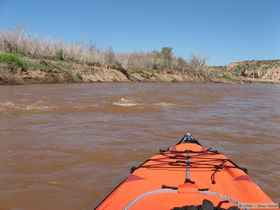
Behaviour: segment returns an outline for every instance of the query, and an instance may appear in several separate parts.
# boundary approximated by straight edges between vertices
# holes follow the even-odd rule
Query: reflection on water
[[[0,209],[43,210],[57,209],[62,210],[87,209],[93,206],[123,178],[127,175],[129,168],[150,156],[160,148],[166,147],[174,143],[186,130],[190,131],[201,140],[203,144],[214,147],[224,152],[241,165],[247,167],[252,178],[276,201],[280,201],[280,194],[279,179],[280,175],[279,154],[280,144],[278,135],[280,131],[280,86],[272,85],[237,85],[215,84],[152,84],[104,84],[60,85],[1,86],[0,93]]]

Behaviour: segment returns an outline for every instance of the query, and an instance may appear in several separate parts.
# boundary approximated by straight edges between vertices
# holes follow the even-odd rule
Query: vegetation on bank
[[[121,72],[128,80],[145,81],[156,80],[160,73],[167,74],[179,74],[190,75],[188,80],[207,79],[207,67],[205,59],[195,56],[188,60],[174,55],[173,51],[171,47],[163,47],[161,50],[149,52],[115,53],[112,48],[106,49],[99,49],[90,43],[68,43],[38,38],[29,34],[22,30],[0,31],[0,83],[28,83],[41,82],[63,82],[106,81],[106,75],[101,78],[94,78],[95,73],[110,74],[113,69],[113,75],[108,75],[108,81],[118,81]],[[34,71],[38,71],[37,78],[34,75]],[[56,79],[55,72],[60,75]],[[43,75],[50,78],[44,79]],[[18,77],[15,79],[8,81],[14,77]],[[168,81],[173,79],[169,77]],[[117,77],[113,76],[117,73]],[[163,82],[166,79],[162,78]],[[16,82],[18,80],[23,81]]]
[[[125,53],[115,53],[112,48],[106,49],[98,49],[90,43],[67,43],[60,41],[56,41],[37,38],[28,34],[22,30],[18,29],[16,30],[0,32],[0,51],[9,53],[13,53],[35,59],[59,60],[91,65],[104,65],[121,66],[126,69],[171,69],[184,71],[185,70],[190,70],[196,68],[203,69],[206,64],[205,59],[201,58],[195,56],[189,61],[181,57],[178,57],[174,55],[171,47],[163,47],[160,51]]]
[[[20,68],[24,69],[28,68],[29,64],[26,60],[25,60],[19,55],[12,53],[0,52],[0,63],[4,63],[8,64],[11,70],[16,68]]]
[[[106,49],[99,49],[90,43],[68,43],[38,38],[29,34],[22,30],[17,29],[10,31],[4,31],[0,32],[0,84],[50,83],[67,82],[129,81],[166,81],[170,82],[183,81],[202,81],[225,82],[238,82],[247,78],[262,79],[272,79],[277,76],[275,72],[280,65],[280,61],[254,62],[242,62],[230,64],[229,66],[212,67],[207,66],[205,59],[197,56],[193,56],[188,60],[174,55],[172,47],[164,47],[159,50],[155,50],[151,52],[115,53],[112,48]]]

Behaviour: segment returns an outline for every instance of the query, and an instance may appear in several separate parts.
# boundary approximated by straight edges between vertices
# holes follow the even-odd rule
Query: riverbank
[[[4,85],[7,84],[11,85],[26,84],[51,83],[79,83],[102,82],[173,82],[210,81],[211,79],[207,76],[206,72],[195,72],[194,70],[184,71],[180,71],[172,69],[126,69],[119,65],[107,65],[96,63],[82,63],[71,61],[44,59],[36,59],[12,53],[0,53],[0,84]]]
[[[188,59],[175,55],[172,47],[162,47],[162,49],[145,52],[119,53],[114,52],[112,48],[104,49],[99,49],[90,43],[85,44],[79,43],[69,43],[53,40],[48,40],[32,36],[23,30],[13,30],[9,31],[0,31],[0,85],[13,85],[51,83],[80,83],[103,82],[204,82],[227,83],[248,83],[257,82],[280,83],[280,60],[250,61],[244,61],[232,63],[226,66],[208,66],[204,58],[195,55]]]
[[[268,83],[279,83],[280,79],[280,62],[276,60],[274,61],[248,61],[233,63],[227,66],[217,67],[211,67],[205,66],[201,72],[190,68],[187,70],[181,71],[174,69],[127,69],[119,65],[108,65],[96,63],[84,63],[72,61],[49,59],[35,59],[13,53],[8,53],[0,52],[0,85],[20,85],[27,84],[50,83],[80,83],[103,82],[203,82],[226,83],[251,83],[255,82]]]

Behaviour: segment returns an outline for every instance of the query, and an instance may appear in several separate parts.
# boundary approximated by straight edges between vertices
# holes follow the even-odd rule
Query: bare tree
[[[176,59],[176,69],[181,71],[184,72],[185,72],[186,68],[187,70],[188,65],[187,61],[184,59],[180,57]]]
[[[174,50],[170,47],[163,47],[161,50],[161,54],[163,61],[163,67],[166,68],[171,68],[172,61],[173,57],[173,53],[172,50]]]
[[[190,62],[190,65],[195,69],[193,70],[199,71],[204,70],[206,66],[206,59],[202,57],[196,55],[192,55]]]
[[[105,64],[110,65],[114,65],[116,62],[115,57],[115,53],[113,51],[112,47],[108,48],[105,52],[104,56],[105,60]]]

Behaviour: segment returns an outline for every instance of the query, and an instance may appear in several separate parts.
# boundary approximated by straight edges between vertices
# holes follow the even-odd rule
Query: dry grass
[[[94,45],[87,43],[68,43],[61,41],[52,40],[39,38],[29,34],[22,29],[4,31],[0,32],[0,51],[10,53],[19,54],[28,57],[38,59],[48,59],[70,61],[80,63],[90,64],[109,65],[109,66],[116,65],[120,66],[125,69],[160,69],[160,70],[164,69],[187,72],[195,72],[201,74],[206,68],[205,60],[195,56],[189,61],[186,60],[180,57],[173,56],[172,48],[168,47],[161,48],[161,51],[125,53],[114,53],[112,49],[97,49]]]
[[[35,58],[55,59],[60,60],[69,60],[77,62],[88,63],[99,63],[103,64],[105,60],[105,52],[97,49],[93,46],[89,44],[77,43],[66,43],[61,41],[57,41],[39,38],[38,38],[27,33],[21,29],[15,29],[17,30],[4,31],[0,32],[0,50],[4,52],[15,53],[23,55],[28,57]]]

